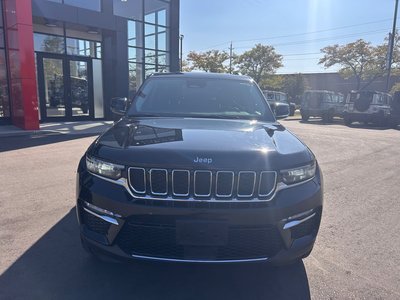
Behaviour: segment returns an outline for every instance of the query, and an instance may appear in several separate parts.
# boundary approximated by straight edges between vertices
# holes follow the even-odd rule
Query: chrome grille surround
[[[168,169],[156,168],[128,167],[128,174],[127,187],[134,198],[143,199],[178,201],[231,202],[263,202],[270,201],[281,187],[277,184],[278,180],[276,171],[248,171],[208,170]],[[146,187],[145,192],[135,189],[134,178],[131,174],[132,170],[137,170],[144,171],[144,180]],[[154,191],[152,177],[162,173],[163,171],[162,180],[166,180],[165,185],[166,191]],[[239,193],[240,182],[244,177],[251,175],[252,180],[247,179],[251,186],[251,193],[243,194]],[[267,174],[273,179],[273,183],[268,184],[268,193],[261,194],[262,189],[261,185],[263,181],[261,177]],[[199,192],[199,187],[196,193],[196,177],[199,185],[199,175],[207,174],[210,178],[202,181],[208,184],[200,188],[207,191],[207,193]],[[178,193],[178,186],[176,182],[178,176],[187,176],[187,185],[186,193],[182,193],[182,185]],[[218,193],[218,184],[226,184],[222,189],[231,193]],[[220,180],[222,175],[226,176],[226,174],[231,176],[232,180],[225,178],[224,183]]]
[[[140,194],[145,194],[146,192],[146,169],[137,167],[130,167],[128,173],[128,179],[129,185],[133,191],[134,192]],[[131,182],[131,170],[138,170],[143,172],[143,176],[144,188],[143,190],[137,190]]]
[[[228,198],[232,196],[233,195],[234,181],[235,178],[234,173],[233,171],[217,171],[216,174],[216,180],[215,195],[218,197],[226,197]],[[231,174],[232,178],[231,183],[230,193],[228,194],[220,194],[218,193],[219,177],[220,174]]]
[[[152,195],[161,196],[166,196],[168,193],[168,171],[165,169],[161,169],[151,168],[149,172],[150,177],[149,175],[150,181],[149,179],[150,185],[150,190]],[[154,185],[153,174],[155,172],[161,172],[165,173],[165,192],[155,192],[153,186]]]
[[[185,197],[189,196],[190,190],[190,171],[188,170],[178,170],[178,169],[172,171],[172,192],[173,196],[184,197]],[[175,190],[175,174],[179,173],[177,172],[183,172],[187,173],[187,179],[188,183],[187,188],[187,193],[176,193]]]
[[[198,170],[194,171],[194,195],[198,197],[209,197],[211,196],[212,188],[212,177],[213,179],[212,173],[211,171],[203,170]],[[196,193],[196,183],[198,175],[199,174],[209,174],[210,177],[208,193],[206,194]]]
[[[240,171],[238,175],[237,193],[238,197],[252,197],[254,193],[255,186],[256,180],[256,172],[252,171]],[[251,193],[247,194],[240,194],[241,180],[241,176],[245,175],[243,174],[251,174],[253,177],[253,181],[252,186]]]

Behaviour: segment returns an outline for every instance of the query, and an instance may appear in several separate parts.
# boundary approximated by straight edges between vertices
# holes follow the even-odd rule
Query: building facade
[[[93,120],[111,119],[112,115],[109,109],[110,99],[114,97],[131,97],[146,77],[155,72],[175,72],[179,70],[179,0],[0,0],[0,124],[13,124],[24,129],[39,129],[39,122]]]

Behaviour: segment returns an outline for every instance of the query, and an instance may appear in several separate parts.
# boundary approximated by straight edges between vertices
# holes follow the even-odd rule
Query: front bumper
[[[91,174],[80,166],[77,177],[77,212],[82,240],[96,251],[119,258],[132,259],[143,259],[163,261],[202,262],[212,263],[260,261],[268,261],[274,263],[282,263],[300,258],[308,253],[313,247],[318,231],[321,217],[323,200],[322,177],[318,168],[316,177],[305,183],[279,191],[271,201],[254,203],[224,203],[197,201],[181,201],[149,200],[135,199],[123,186],[112,183]],[[188,243],[182,240],[182,226],[193,226],[197,239]],[[225,235],[218,233],[220,226],[227,230]]]
[[[387,117],[381,112],[344,112],[344,117],[356,122],[358,121],[363,122],[378,122]]]

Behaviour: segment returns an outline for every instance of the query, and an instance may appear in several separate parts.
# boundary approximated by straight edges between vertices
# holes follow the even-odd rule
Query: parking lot
[[[258,264],[238,265],[204,265],[137,263],[131,265],[117,264],[101,264],[92,259],[81,249],[74,207],[75,187],[75,171],[78,161],[95,136],[63,135],[37,135],[33,136],[0,138],[0,210],[0,299],[88,299],[111,298],[152,299],[309,299],[400,299],[400,225],[399,221],[400,203],[400,130],[367,127],[355,124],[352,128],[344,126],[338,119],[332,124],[324,124],[316,119],[303,124],[297,116],[281,122],[298,136],[313,150],[322,168],[325,182],[325,204],[320,232],[314,251],[304,262],[289,267],[273,268]]]

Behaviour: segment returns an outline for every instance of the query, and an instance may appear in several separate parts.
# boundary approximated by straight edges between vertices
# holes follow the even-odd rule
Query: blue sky
[[[395,0],[229,0],[180,0],[181,10],[180,30],[184,36],[183,51],[185,56],[190,50],[205,51],[212,49],[228,50],[230,40],[237,54],[251,48],[256,42],[275,46],[278,53],[284,55],[284,67],[279,69],[277,73],[290,73],[299,72],[306,73],[335,71],[335,69],[326,69],[317,64],[320,56],[320,49],[333,43],[344,44],[362,38],[374,44],[381,44],[384,38],[391,31]]]

